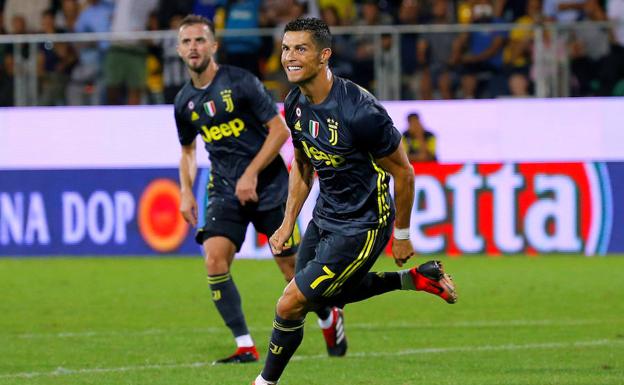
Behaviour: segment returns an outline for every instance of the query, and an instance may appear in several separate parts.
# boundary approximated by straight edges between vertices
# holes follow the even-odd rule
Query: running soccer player
[[[331,37],[329,29],[323,21],[313,18],[302,18],[287,23],[283,37],[281,61],[290,82],[297,85],[285,99],[286,120],[293,137],[295,156],[290,173],[288,197],[283,223],[269,240],[274,253],[282,253],[295,228],[295,220],[312,187],[314,171],[318,174],[320,193],[314,212],[299,249],[295,278],[289,283],[277,304],[268,354],[262,373],[253,381],[255,385],[276,384],[303,337],[303,325],[306,314],[321,307],[344,305],[394,290],[422,290],[441,297],[449,303],[454,303],[457,297],[454,285],[439,261],[430,261],[417,267],[396,272],[373,273],[369,271],[391,237],[394,223],[393,256],[397,265],[401,266],[415,253],[408,236],[413,197],[414,174],[401,143],[401,136],[383,107],[372,95],[352,82],[334,76],[328,66],[331,53]],[[396,213],[389,189],[389,175],[394,178]]]
[[[206,223],[196,234],[196,241],[203,245],[208,279],[213,301],[224,322],[234,335],[237,346],[235,353],[215,363],[241,363],[258,361],[259,356],[246,324],[241,305],[241,298],[229,270],[235,254],[240,249],[249,223],[253,224],[258,231],[267,235],[272,234],[282,222],[287,194],[288,172],[278,152],[289,136],[289,131],[272,98],[254,75],[240,68],[217,64],[214,57],[218,47],[212,22],[200,16],[190,15],[182,20],[178,35],[178,53],[189,69],[191,79],[180,91],[175,99],[175,118],[182,151],[179,170],[181,189],[180,211],[187,222],[196,227],[198,220],[198,208],[192,189],[197,170],[195,138],[199,134],[203,140],[211,162],[211,177],[207,187],[209,198],[205,213]],[[295,256],[300,236],[296,228],[282,250],[275,254],[275,260],[286,280],[290,281],[294,274]],[[327,323],[332,310],[328,308],[321,311],[323,321]]]

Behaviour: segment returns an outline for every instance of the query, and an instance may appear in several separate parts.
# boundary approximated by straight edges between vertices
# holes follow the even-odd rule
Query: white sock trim
[[[326,329],[332,326],[334,319],[334,313],[333,309],[332,309],[329,314],[328,318],[324,320],[323,320],[319,318],[318,320],[318,324],[322,329]]]
[[[275,385],[278,383],[276,382],[269,382],[264,379],[261,375],[258,375],[254,382],[254,385]]]
[[[250,334],[246,334],[241,336],[235,337],[235,342],[236,340],[237,347],[250,347],[254,346],[254,344],[253,339],[252,339]]]

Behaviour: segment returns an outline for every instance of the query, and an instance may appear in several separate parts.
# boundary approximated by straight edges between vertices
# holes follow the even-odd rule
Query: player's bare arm
[[[402,146],[399,146],[392,154],[375,160],[382,168],[390,173],[394,180],[394,196],[396,211],[395,228],[405,229],[409,227],[414,195],[414,172],[412,167],[408,160],[406,153]],[[392,248],[393,256],[397,265],[402,266],[414,253],[413,245],[409,239],[399,239],[393,238]]]
[[[257,202],[258,198],[256,189],[258,174],[273,161],[288,138],[290,134],[282,115],[278,114],[266,123],[269,132],[259,152],[254,158],[238,181],[236,187],[235,194],[243,206],[248,202]]]
[[[305,155],[302,150],[295,148],[289,179],[288,197],[286,205],[284,219],[281,226],[270,238],[270,244],[274,254],[281,252],[285,243],[292,234],[297,218],[310,192],[314,182],[314,171],[312,163]]]
[[[196,152],[195,140],[191,144],[181,146],[182,150],[179,167],[179,174],[181,194],[180,211],[185,220],[192,225],[196,227],[198,214],[197,205],[193,192],[193,184],[197,173]]]

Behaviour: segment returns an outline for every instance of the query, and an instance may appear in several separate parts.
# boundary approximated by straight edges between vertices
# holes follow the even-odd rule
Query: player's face
[[[319,51],[312,38],[312,33],[305,31],[289,31],[284,34],[282,42],[282,48],[281,61],[289,82],[296,84],[303,84],[314,78],[319,72],[325,68],[331,54],[331,50],[327,48]]]
[[[179,55],[189,69],[197,73],[201,73],[207,68],[211,61],[213,56],[217,52],[218,45],[208,26],[201,24],[184,25],[179,31],[178,38],[178,45],[177,50]]]

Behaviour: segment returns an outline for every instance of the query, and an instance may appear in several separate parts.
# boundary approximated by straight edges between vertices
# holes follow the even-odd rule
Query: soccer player
[[[331,35],[326,23],[316,18],[301,18],[287,23],[283,37],[281,61],[290,82],[297,85],[285,99],[286,120],[293,137],[295,156],[290,173],[288,197],[283,223],[269,240],[274,253],[282,252],[295,227],[295,220],[312,187],[314,171],[318,174],[321,193],[299,249],[295,278],[289,283],[277,304],[268,354],[262,373],[253,381],[255,385],[276,384],[303,337],[303,325],[306,314],[321,307],[345,305],[393,290],[422,290],[439,296],[452,304],[457,300],[455,286],[438,261],[430,261],[417,267],[396,272],[373,273],[369,271],[391,237],[394,223],[393,256],[398,266],[402,266],[415,252],[408,236],[413,197],[413,170],[401,145],[401,136],[383,107],[372,95],[352,82],[334,76],[328,66],[331,53]],[[389,189],[389,175],[394,178],[396,213]]]
[[[215,362],[220,363],[241,363],[258,361],[259,356],[246,324],[241,305],[241,298],[229,270],[235,254],[240,250],[249,222],[260,232],[270,236],[282,222],[287,192],[288,174],[283,161],[279,155],[279,150],[289,136],[289,131],[274,102],[257,78],[247,71],[235,67],[217,64],[213,57],[218,49],[212,22],[200,16],[190,15],[181,21],[178,37],[178,53],[189,69],[191,79],[180,91],[175,99],[175,117],[182,153],[179,170],[181,189],[180,211],[185,219],[193,226],[197,225],[198,208],[192,189],[196,173],[195,139],[198,133],[203,140],[211,162],[211,176],[208,186],[209,199],[205,215],[207,224],[196,233],[196,241],[203,245],[208,281],[217,310],[235,337],[237,349],[233,355]],[[275,255],[275,259],[286,280],[290,281],[294,274],[294,258],[299,242],[299,232],[295,229],[283,249]],[[322,322],[329,323],[332,308],[322,309]],[[335,325],[323,334],[336,334]]]

